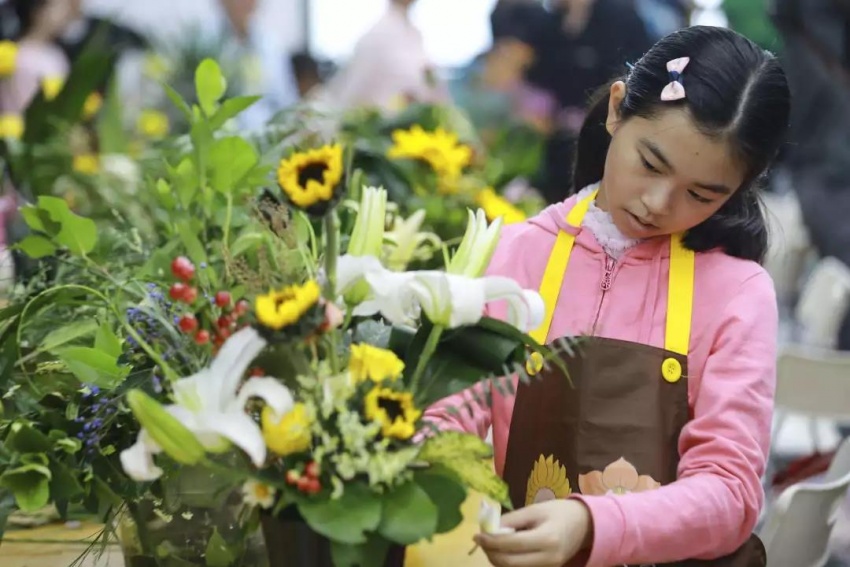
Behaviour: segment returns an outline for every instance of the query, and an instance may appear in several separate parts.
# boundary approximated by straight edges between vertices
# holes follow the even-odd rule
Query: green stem
[[[334,301],[336,297],[337,264],[339,253],[339,243],[340,237],[339,233],[340,223],[338,215],[335,209],[331,209],[324,218],[326,247],[325,254],[325,269],[326,275],[325,298],[330,301]]]
[[[228,193],[227,196],[226,215],[224,227],[223,242],[224,246],[227,247],[229,246],[229,238],[230,226],[232,221],[233,205],[233,198],[232,194]]]
[[[142,516],[141,511],[138,505],[132,501],[128,501],[127,504],[128,511],[135,525],[141,550],[142,555],[147,556],[152,556],[154,553],[146,520]]]
[[[442,334],[446,328],[440,325],[434,325],[430,332],[423,350],[420,356],[411,381],[411,391],[416,397],[421,378],[429,361],[435,352]]]

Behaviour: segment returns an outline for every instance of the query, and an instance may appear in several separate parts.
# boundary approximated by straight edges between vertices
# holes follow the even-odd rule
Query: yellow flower
[[[415,424],[422,413],[413,404],[413,395],[408,392],[397,392],[390,389],[375,386],[367,395],[365,399],[365,412],[367,419],[380,423],[382,428],[381,432],[384,437],[405,440],[413,436],[415,432]]]
[[[86,175],[93,175],[99,172],[100,167],[98,155],[93,154],[80,154],[73,157],[73,170],[78,173]]]
[[[351,348],[351,354],[349,362],[349,371],[356,384],[368,380],[378,383],[387,379],[395,380],[402,374],[405,364],[392,351],[365,344],[353,344]]]
[[[24,131],[24,123],[23,119],[20,115],[12,114],[4,114],[0,116],[0,138],[14,139],[16,140],[22,138]]]
[[[410,130],[397,130],[392,133],[394,144],[388,151],[388,157],[394,159],[417,159],[427,163],[438,176],[442,188],[449,192],[453,189],[461,176],[463,169],[470,164],[472,157],[472,151],[470,147],[459,143],[456,134],[448,132],[442,128],[438,128],[433,132],[427,132],[419,125],[414,125]]]
[[[301,286],[293,285],[278,291],[272,291],[267,294],[257,297],[255,304],[255,310],[258,321],[263,326],[274,330],[278,330],[298,322],[310,308],[316,305],[320,297],[320,288],[316,281],[311,280]]]
[[[47,77],[42,80],[42,88],[46,100],[53,100],[62,90],[64,86],[64,78],[60,77]]]
[[[99,92],[92,92],[87,97],[83,107],[83,116],[85,119],[89,119],[96,115],[102,106],[103,99]]]
[[[312,419],[303,403],[295,403],[291,410],[282,417],[278,419],[273,410],[269,406],[264,407],[261,416],[261,423],[264,440],[267,446],[271,451],[280,456],[285,456],[308,450],[311,445],[312,437],[310,429],[312,424]]]
[[[476,203],[484,210],[486,218],[491,222],[498,218],[502,217],[504,225],[521,222],[527,219],[525,213],[501,196],[496,193],[493,189],[488,187],[480,191],[476,196]]]
[[[151,110],[143,110],[140,114],[137,121],[137,130],[143,135],[151,139],[162,139],[167,135],[170,129],[170,123],[167,115],[162,112]]]
[[[334,196],[334,190],[341,180],[343,172],[342,148],[338,143],[303,152],[296,153],[288,158],[281,160],[278,170],[278,181],[281,188],[291,203],[300,208],[306,209],[315,205],[329,202]]]
[[[526,500],[524,504],[528,505],[554,499],[563,499],[570,495],[572,491],[565,467],[552,455],[545,457],[541,454],[534,464],[527,483]]]
[[[0,41],[0,77],[8,77],[15,73],[16,67],[18,48],[17,44],[11,41]]]

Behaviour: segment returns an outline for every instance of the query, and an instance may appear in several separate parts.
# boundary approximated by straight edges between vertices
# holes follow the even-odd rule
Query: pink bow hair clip
[[[689,57],[682,57],[669,61],[666,66],[670,77],[670,83],[667,84],[662,91],[661,96],[661,101],[673,101],[682,99],[686,97],[681,75],[688,64],[690,59]]]

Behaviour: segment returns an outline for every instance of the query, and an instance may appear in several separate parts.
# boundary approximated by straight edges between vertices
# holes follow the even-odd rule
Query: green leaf
[[[225,93],[227,87],[227,83],[217,62],[209,58],[202,61],[196,70],[195,79],[196,90],[198,101],[203,111],[208,117],[213,115],[216,109],[216,105]]]
[[[331,555],[334,567],[384,567],[390,544],[388,541],[373,534],[369,534],[366,543],[357,545],[339,543],[331,541]]]
[[[266,238],[264,233],[251,231],[241,234],[233,243],[230,248],[230,255],[234,258],[238,258],[246,252],[261,247]]]
[[[15,509],[15,499],[13,494],[6,490],[0,490],[0,543],[2,541],[5,530],[5,526],[8,518]]]
[[[418,458],[433,465],[441,465],[456,475],[467,488],[478,492],[500,503],[508,509],[512,508],[507,485],[495,472],[492,462],[492,447],[476,436],[458,432],[443,432],[427,440],[423,445]]]
[[[49,466],[52,476],[49,485],[51,498],[55,500],[70,500],[77,496],[84,494],[84,490],[77,479],[68,467],[58,462],[54,462]]]
[[[167,84],[163,83],[161,85],[172,104],[186,117],[187,121],[191,122],[193,117],[191,107],[176,90]]]
[[[208,263],[207,255],[204,247],[197,235],[196,231],[193,230],[191,220],[184,220],[176,225],[179,236],[187,252],[190,259],[197,266],[203,263]],[[202,270],[200,278],[208,277],[212,286],[217,288],[218,282],[215,270]]]
[[[429,538],[435,533],[438,521],[438,510],[425,491],[415,482],[411,481],[394,489],[383,497],[383,509],[378,531],[382,536],[391,541],[404,545],[410,545],[424,539]]]
[[[84,319],[69,324],[53,331],[44,338],[39,348],[44,351],[49,351],[97,331],[98,327],[97,322],[91,319]]]
[[[17,422],[11,426],[11,431],[5,442],[5,446],[12,452],[32,454],[45,453],[52,449],[52,442],[46,435],[34,428],[29,423]]]
[[[48,228],[47,223],[52,222],[48,215],[33,205],[27,205],[20,208],[20,213],[28,227],[34,230],[45,233],[51,233]],[[58,231],[59,227],[58,225],[54,225],[55,231]]]
[[[432,502],[436,505],[438,512],[438,518],[435,533],[440,534],[449,532],[458,526],[463,520],[461,508],[467,497],[466,491],[453,474],[447,471],[441,474],[442,467],[434,467],[425,471],[416,471],[415,480],[428,495]]]
[[[220,107],[209,121],[211,130],[217,130],[223,126],[227,121],[236,116],[262,98],[261,96],[239,96],[223,101]]]
[[[235,553],[228,547],[227,543],[221,535],[216,526],[209,540],[206,548],[205,557],[207,567],[229,567],[236,559]]]
[[[199,182],[197,173],[192,159],[187,157],[182,160],[175,168],[169,170],[172,180],[172,185],[175,189],[180,202],[184,208],[188,208],[192,203],[199,188]]]
[[[0,476],[0,486],[8,489],[14,496],[18,507],[25,512],[34,512],[46,506],[50,499],[49,483],[51,479],[51,472],[49,468],[43,465],[35,464],[26,464],[19,467],[8,470]]]
[[[29,256],[30,258],[37,259],[53,255],[56,250],[56,246],[43,236],[35,235],[28,235],[21,241],[15,245],[19,249]]]
[[[85,347],[67,347],[53,351],[68,367],[75,376],[82,382],[109,388],[114,387],[124,379],[129,372],[130,368],[126,366],[118,366],[116,357],[95,348]]]
[[[74,438],[64,437],[66,438],[59,439],[54,442],[56,448],[69,454],[73,454],[78,452],[82,447],[82,441],[78,439]]]
[[[214,190],[227,194],[233,192],[241,181],[259,161],[259,157],[255,149],[245,139],[238,137],[228,137],[215,141],[210,150],[210,165],[212,169],[211,184]]]
[[[111,356],[118,358],[123,352],[121,340],[117,336],[112,330],[108,324],[105,323],[99,326],[95,341],[95,348],[102,351]]]
[[[340,498],[336,500],[324,498],[305,498],[298,502],[299,512],[312,529],[334,541],[347,544],[361,544],[366,542],[365,532],[374,531],[380,523],[382,507],[380,496],[374,493],[367,487],[356,484],[349,484]]]
[[[48,196],[40,196],[38,200],[38,207],[48,212],[52,220],[60,224],[61,228],[54,238],[57,243],[66,247],[72,254],[83,255],[92,251],[96,243],[97,237],[97,229],[93,220],[79,216],[71,212],[66,201],[60,198]]]

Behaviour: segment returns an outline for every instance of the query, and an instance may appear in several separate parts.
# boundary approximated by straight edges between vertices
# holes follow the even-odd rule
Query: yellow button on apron
[[[542,369],[544,365],[544,360],[542,355],[538,352],[533,352],[530,356],[526,362],[526,370],[529,375],[535,375],[539,373]]]
[[[662,375],[665,380],[671,383],[678,382],[682,375],[682,367],[679,361],[674,358],[666,358],[662,365]]]

